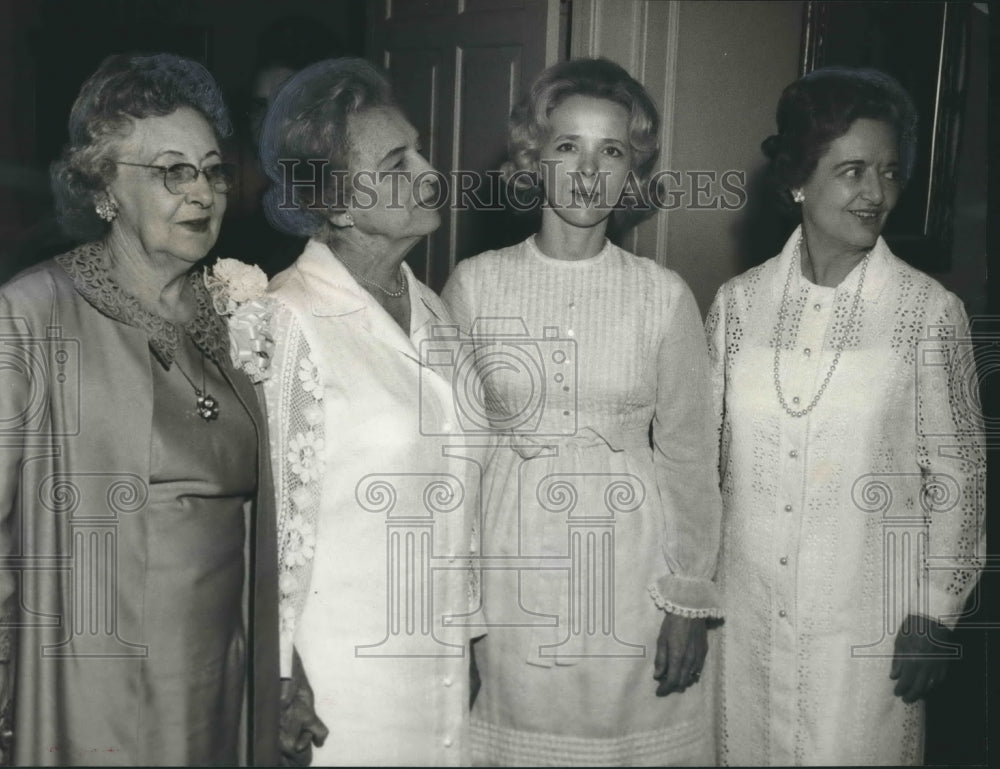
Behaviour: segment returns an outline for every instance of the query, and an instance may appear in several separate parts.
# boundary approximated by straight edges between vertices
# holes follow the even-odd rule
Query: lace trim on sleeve
[[[689,618],[709,618],[722,619],[724,615],[717,586],[710,580],[684,578],[676,575],[666,575],[646,587],[657,607],[669,613]]]
[[[308,593],[314,557],[324,450],[323,388],[317,365],[307,340],[288,307],[282,307],[275,312],[276,352],[272,376],[265,382],[277,505],[279,592],[279,622],[282,677],[290,677],[295,630]]]

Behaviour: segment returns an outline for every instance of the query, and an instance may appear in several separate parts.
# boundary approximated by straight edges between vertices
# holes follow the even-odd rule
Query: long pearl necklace
[[[824,393],[838,365],[848,336],[848,331],[853,328],[862,293],[871,251],[863,257],[860,277],[848,319],[837,344],[834,359],[817,392],[806,408],[797,410],[790,408],[781,387],[780,360],[785,321],[789,312],[788,305],[788,296],[793,275],[795,269],[801,269],[801,254],[800,250],[802,239],[800,238],[796,245],[784,286],[775,333],[775,348],[773,370],[774,385],[781,406],[789,416],[796,418],[809,414],[817,404]]]

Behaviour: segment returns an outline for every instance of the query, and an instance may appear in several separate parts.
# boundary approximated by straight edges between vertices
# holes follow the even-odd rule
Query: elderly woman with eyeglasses
[[[62,225],[87,243],[16,277],[0,289],[0,683],[5,760],[18,764],[227,765],[249,760],[266,764],[277,762],[277,625],[275,538],[272,519],[252,504],[269,499],[263,422],[251,381],[231,364],[227,329],[194,269],[215,242],[234,178],[218,147],[231,125],[218,88],[204,67],[175,55],[110,56],[84,84],[69,116],[70,145],[52,171]],[[244,725],[245,692],[254,694]],[[255,745],[244,745],[241,734],[254,734]],[[247,551],[254,581],[247,585]],[[247,685],[252,653],[254,683]],[[247,616],[255,630],[247,639]]]

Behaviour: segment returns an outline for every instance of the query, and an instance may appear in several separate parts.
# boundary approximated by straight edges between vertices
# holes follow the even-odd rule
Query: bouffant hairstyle
[[[117,175],[116,154],[120,142],[130,134],[134,120],[167,115],[182,107],[192,107],[206,118],[218,137],[228,136],[232,130],[230,118],[217,83],[205,68],[196,62],[176,55],[161,53],[152,55],[120,54],[107,57],[83,85],[71,109],[69,120],[69,142],[60,158],[51,166],[51,180],[59,224],[70,236],[83,240],[97,239],[105,234],[110,226],[95,213],[95,197],[106,189]]]
[[[646,203],[646,187],[659,156],[658,139],[660,120],[657,108],[642,85],[620,66],[605,58],[583,58],[558,63],[542,71],[527,93],[512,110],[509,123],[508,148],[509,160],[504,167],[505,175],[520,187],[531,186],[527,179],[538,178],[540,151],[549,134],[551,112],[570,96],[584,96],[608,100],[623,107],[627,112],[632,166]]]
[[[357,58],[340,58],[317,62],[300,71],[282,85],[265,117],[261,132],[260,151],[261,164],[271,183],[263,199],[265,213],[272,226],[291,235],[311,237],[327,227],[330,210],[341,207],[349,190],[347,175],[350,146],[347,123],[351,116],[373,108],[395,107],[389,83],[381,73],[365,60]]]
[[[900,160],[900,179],[904,184],[912,173],[916,152],[917,130],[917,113],[911,97],[893,77],[881,71],[867,68],[829,67],[815,70],[787,86],[781,96],[776,110],[777,133],[765,139],[761,148],[770,161],[769,174],[786,209],[795,210],[790,190],[800,186],[809,179],[831,142],[847,133],[856,120],[864,118],[883,121],[892,126],[898,136]]]

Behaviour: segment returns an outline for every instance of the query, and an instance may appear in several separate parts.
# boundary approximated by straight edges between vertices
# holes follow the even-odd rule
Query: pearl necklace
[[[860,301],[871,251],[863,259],[862,268],[857,288],[846,325],[840,335],[832,365],[826,374],[817,392],[807,407],[799,410],[794,410],[788,405],[780,383],[780,357],[785,321],[789,311],[787,305],[788,295],[794,270],[801,267],[801,237],[796,245],[784,286],[775,333],[775,348],[773,370],[774,385],[781,406],[790,417],[797,418],[809,414],[817,404],[824,393],[839,363],[849,331],[853,327]]]
[[[408,286],[406,276],[404,271],[400,268],[399,275],[400,284],[399,288],[393,291],[388,290],[378,283],[367,278],[355,272],[348,267],[348,271],[358,280],[368,285],[376,288],[384,294],[393,298],[399,298],[406,294]]]

